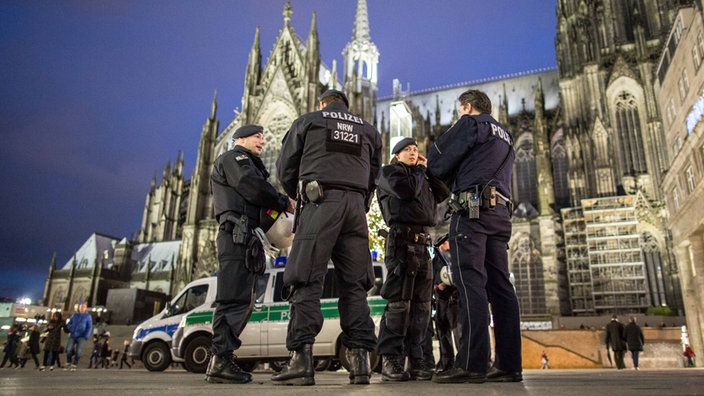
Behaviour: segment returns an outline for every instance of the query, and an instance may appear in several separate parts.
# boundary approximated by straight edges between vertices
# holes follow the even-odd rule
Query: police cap
[[[262,126],[250,124],[251,125],[246,125],[241,127],[237,129],[233,135],[233,139],[241,138],[245,138],[249,136],[253,135],[257,133],[263,133],[264,128]]]
[[[394,146],[392,150],[392,154],[397,154],[401,151],[406,147],[410,145],[416,145],[417,147],[417,141],[413,138],[407,137],[402,139]]]
[[[334,96],[344,101],[345,105],[349,108],[349,102],[345,94],[342,92],[338,90],[332,89],[328,89],[321,95],[319,100],[321,101],[325,98],[330,96]]]

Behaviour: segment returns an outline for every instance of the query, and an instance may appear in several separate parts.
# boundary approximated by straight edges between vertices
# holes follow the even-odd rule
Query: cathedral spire
[[[355,41],[371,41],[370,33],[368,17],[367,5],[366,0],[358,0],[355,21],[353,29],[352,40]]]
[[[345,81],[344,89],[349,99],[351,112],[361,116],[365,119],[371,119],[375,112],[374,108],[376,101],[379,52],[375,44],[371,41],[366,0],[358,0],[351,41],[347,44],[343,51],[345,65],[344,70]]]
[[[535,106],[536,118],[538,119],[543,117],[545,108],[544,105],[544,100],[545,102],[542,84],[542,80],[540,77],[538,80],[538,85],[536,89],[535,100],[534,104]]]
[[[175,170],[177,174],[177,175],[181,176],[183,172],[184,158],[184,154],[182,150],[179,150]],[[213,112],[213,119],[215,115]]]
[[[317,108],[319,72],[320,68],[320,50],[319,39],[317,29],[317,14],[314,12],[312,16],[311,28],[306,43],[306,58],[305,62],[307,83],[308,89],[307,111],[313,111]]]
[[[284,9],[283,13],[284,19],[284,23],[285,27],[288,27],[290,22],[291,17],[293,13],[293,10],[290,1],[288,1],[285,6]]]
[[[242,100],[242,109],[240,113],[245,119],[242,120],[243,124],[249,122],[249,107],[250,97],[255,93],[257,85],[260,83],[261,71],[261,61],[260,38],[260,27],[256,26],[255,35],[252,47],[250,51],[247,68],[246,71],[244,93]]]
[[[211,120],[216,118],[217,106],[217,89],[215,89],[214,97],[212,102],[211,109],[211,113],[210,118]]]

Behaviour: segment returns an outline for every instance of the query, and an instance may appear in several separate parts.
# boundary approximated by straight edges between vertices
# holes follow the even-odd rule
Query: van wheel
[[[170,351],[167,345],[161,342],[153,342],[146,347],[142,356],[142,361],[146,369],[150,371],[163,371],[168,368],[172,361]]]
[[[243,371],[247,372],[251,372],[256,368],[259,363],[258,361],[254,360],[237,360],[237,364]]]
[[[192,339],[185,348],[184,355],[184,364],[187,371],[195,373],[205,373],[209,362],[210,356],[209,352],[212,344],[210,336],[201,335]]]
[[[346,355],[347,348],[344,344],[340,343],[339,351],[338,354],[338,358],[342,366],[349,372],[351,365]],[[380,361],[380,357],[374,352],[369,352],[370,368],[373,372],[378,365]]]
[[[320,371],[324,371],[328,370],[331,365],[331,359],[321,358],[323,359],[315,359],[315,370],[316,372]]]
[[[270,367],[274,372],[280,372],[287,363],[287,360],[272,360],[268,362]]]
[[[328,369],[330,371],[337,371],[342,367],[341,362],[337,359],[331,359],[331,363]]]

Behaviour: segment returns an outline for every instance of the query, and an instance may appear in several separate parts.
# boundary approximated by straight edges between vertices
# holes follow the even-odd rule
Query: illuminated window
[[[685,174],[685,176],[687,188],[688,193],[692,193],[694,190],[696,186],[696,181],[694,173],[692,166],[690,166],[686,169]]]
[[[682,74],[682,78],[683,84],[685,91],[685,93],[689,91],[690,86],[688,78],[688,74],[686,69],[683,69]]]
[[[672,197],[673,211],[671,214],[675,213],[680,209],[681,205],[681,199],[678,187],[674,187],[672,190]]]
[[[695,67],[695,69],[700,69],[699,68],[701,64],[701,59],[699,49],[697,45],[694,45],[691,50],[693,62]]]

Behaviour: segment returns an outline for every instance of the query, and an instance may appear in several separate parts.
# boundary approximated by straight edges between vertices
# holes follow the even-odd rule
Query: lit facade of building
[[[704,215],[704,182],[704,100],[704,22],[701,5],[680,8],[658,67],[657,95],[664,121],[666,148],[669,154],[669,167],[663,179],[663,189],[669,213],[669,225],[680,272],[689,338],[689,342],[697,355],[704,356]]]

